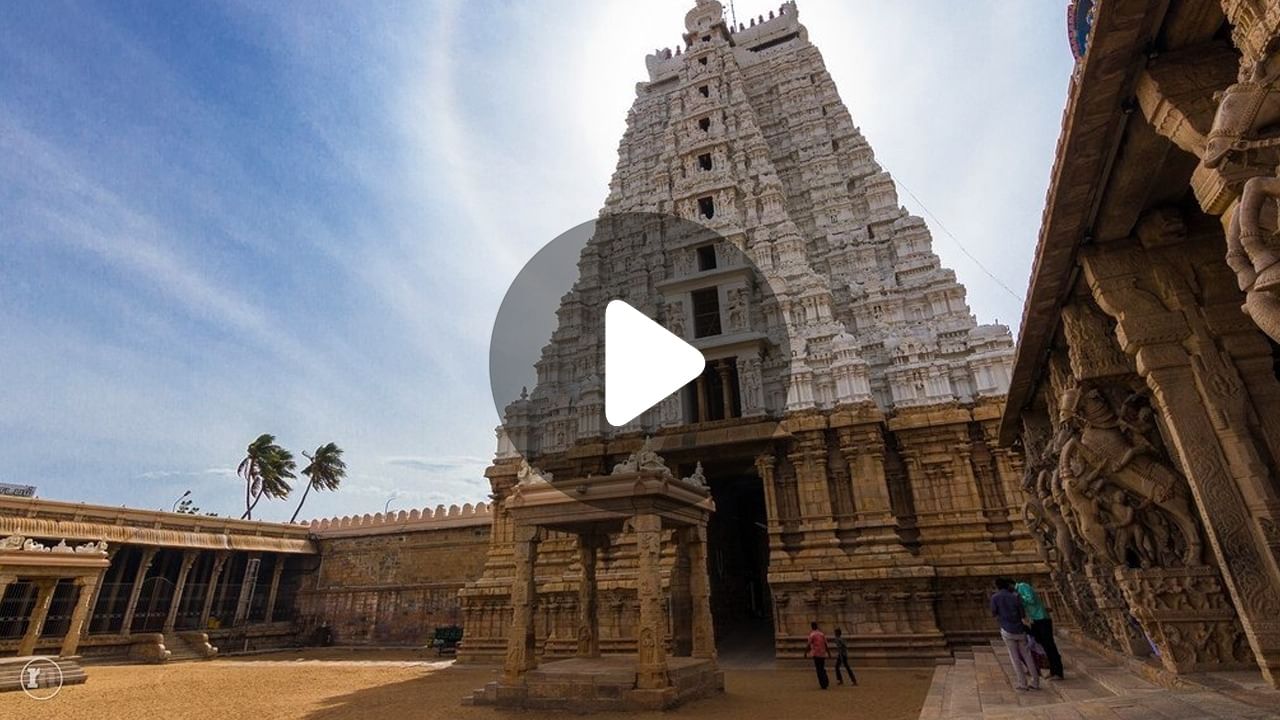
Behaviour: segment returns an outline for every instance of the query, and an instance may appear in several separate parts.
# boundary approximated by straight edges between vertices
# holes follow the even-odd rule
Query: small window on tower
[[[697,248],[697,262],[699,271],[705,271],[715,269],[717,265],[715,249],[714,245],[707,245]]]
[[[698,88],[699,93],[705,98],[709,98],[709,86],[703,85]]]
[[[833,140],[831,141],[831,145],[833,150],[837,150],[839,149],[839,145],[838,140]]]
[[[713,197],[705,197],[698,200],[699,211],[702,216],[707,219],[713,218],[715,213],[715,207]]]
[[[708,59],[706,56],[702,56],[704,57],[699,58],[699,63],[705,67],[708,63]]]
[[[703,153],[698,158],[699,168],[704,171],[710,171],[713,167],[712,157],[710,153]]]
[[[710,42],[711,38],[711,35],[706,35],[702,37],[702,41],[705,42]]]
[[[694,337],[699,338],[721,334],[719,299],[718,289],[714,287],[691,292],[694,318]]]
[[[711,120],[708,116],[708,118],[703,118],[698,122],[699,128],[705,132],[709,131],[711,124]]]

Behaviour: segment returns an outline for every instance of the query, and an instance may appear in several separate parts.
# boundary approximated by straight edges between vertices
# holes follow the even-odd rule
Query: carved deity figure
[[[1078,448],[1078,441],[1072,437],[1061,450],[1059,474],[1065,498],[1072,511],[1071,516],[1075,522],[1077,530],[1096,559],[1111,559],[1111,551],[1106,527],[1102,517],[1100,504],[1096,497],[1095,483],[1101,469],[1100,465],[1090,466]]]
[[[1157,454],[1145,438],[1136,442],[1124,428],[1107,400],[1096,390],[1085,391],[1074,387],[1064,392],[1061,402],[1062,426],[1071,435],[1063,444],[1060,466],[1065,485],[1068,472],[1076,472],[1090,477],[1087,483],[1072,490],[1094,496],[1105,481],[1111,483],[1167,513],[1185,538],[1186,546],[1183,561],[1187,566],[1201,563],[1202,545],[1200,531],[1191,507],[1188,489],[1182,476]]]
[[[671,472],[664,459],[660,457],[652,447],[652,437],[646,437],[641,447],[624,461],[615,465],[611,474],[618,474],[640,472],[651,472],[670,476]]]
[[[106,553],[108,548],[106,541],[99,540],[95,542],[88,542],[74,547],[74,553]]]
[[[728,326],[730,330],[739,330],[744,328],[746,323],[746,291],[740,288],[729,291],[728,306],[727,312],[728,318]]]
[[[703,468],[702,463],[698,460],[694,471],[691,475],[683,479],[686,483],[703,489],[707,489],[708,485]]]
[[[23,549],[26,538],[19,535],[11,535],[0,540],[0,550],[16,550]]]
[[[537,482],[550,482],[552,478],[552,474],[543,472],[529,464],[527,459],[522,459],[521,464],[517,472],[517,485],[528,485]]]
[[[669,304],[667,311],[667,327],[670,332],[678,337],[685,337],[685,324],[683,302],[676,301]]]
[[[1106,525],[1107,529],[1113,533],[1113,554],[1117,563],[1125,564],[1130,550],[1137,557],[1142,568],[1150,568],[1156,559],[1156,551],[1151,539],[1151,535],[1144,524],[1138,520],[1138,511],[1145,509],[1151,502],[1144,499],[1136,508],[1129,504],[1127,494],[1122,490],[1115,488],[1107,498],[1106,510],[1111,519]]]
[[[1027,460],[1023,484],[1028,499],[1023,509],[1023,519],[1029,530],[1037,537],[1046,561],[1058,570],[1070,571],[1079,570],[1079,554],[1074,540],[1075,534],[1066,517],[1062,502],[1062,492],[1057,486],[1055,471],[1057,462],[1054,454],[1059,448],[1040,434],[1027,437],[1024,446]],[[1056,551],[1052,557],[1049,553],[1050,549]]]

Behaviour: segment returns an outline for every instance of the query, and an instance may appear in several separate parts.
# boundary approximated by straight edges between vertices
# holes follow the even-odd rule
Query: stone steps
[[[1251,689],[1250,678],[1215,678],[1225,691],[1216,691],[1201,684],[1193,688],[1172,690],[1160,687],[1121,664],[1092,654],[1069,643],[1059,643],[1064,654],[1065,681],[1042,680],[1040,691],[1016,692],[1013,687],[1013,666],[1003,642],[998,641],[974,647],[957,658],[955,666],[938,666],[918,719],[923,720],[1173,720],[1257,720],[1280,717],[1280,692],[1267,689]]]
[[[203,656],[195,652],[181,640],[176,638],[167,638],[165,645],[168,650],[170,650],[170,655],[167,661],[171,663],[187,661],[204,660]]]
[[[170,653],[167,662],[199,661],[212,659],[213,655],[208,654],[201,646],[207,647],[207,636],[200,633],[189,634],[192,639],[188,639],[188,634],[180,633],[172,633],[164,636],[164,644]],[[216,653],[216,649],[209,649]]]
[[[955,664],[939,664],[935,668],[931,684],[918,720],[945,720],[943,698],[948,677]]]
[[[61,674],[50,672],[51,668],[40,673],[35,680],[37,688],[51,688],[61,683],[61,686],[83,684],[87,679],[87,674],[75,657],[67,658],[39,656],[25,656],[0,659],[0,692],[21,692],[23,685],[28,679],[23,677],[24,670],[30,662],[39,658],[45,658],[56,663]],[[38,665],[48,668],[47,663],[38,663]]]

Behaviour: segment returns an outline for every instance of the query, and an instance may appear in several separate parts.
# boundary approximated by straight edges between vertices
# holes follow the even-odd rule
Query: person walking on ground
[[[1061,656],[1055,642],[1052,621],[1047,610],[1033,587],[1025,581],[1015,584],[1015,590],[1022,601],[1027,617],[1031,622],[1030,627],[1031,635],[1043,649],[1048,659],[1051,680],[1064,680],[1064,670]]]
[[[850,679],[850,684],[856,686],[858,683],[849,663],[848,658],[848,650],[846,641],[842,636],[842,632],[840,628],[834,628],[834,641],[836,652],[835,672],[837,676],[837,684],[844,685],[841,668],[847,671]]]
[[[808,637],[808,645],[805,656],[812,657],[819,685],[824,690],[828,688],[829,682],[825,664],[828,656],[828,648],[825,634],[820,630],[817,622],[811,622],[811,631]]]
[[[1030,689],[1040,689],[1040,678],[1037,666],[1027,641],[1026,627],[1022,624],[1025,612],[1021,598],[1013,589],[1013,582],[1006,578],[998,578],[995,582],[997,590],[990,598],[990,611],[997,620],[1002,638],[1008,651],[1013,666],[1015,690],[1024,691],[1028,689],[1027,679],[1030,678]]]

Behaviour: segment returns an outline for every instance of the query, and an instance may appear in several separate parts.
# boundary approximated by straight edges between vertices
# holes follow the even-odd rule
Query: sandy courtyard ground
[[[0,718],[31,720],[133,720],[137,718],[163,718],[167,720],[318,720],[413,719],[486,720],[504,718],[547,720],[564,716],[537,712],[510,713],[489,708],[461,707],[460,699],[496,676],[493,669],[457,666],[409,653],[311,651],[166,665],[96,665],[88,667],[89,679],[86,685],[65,687],[54,699],[38,703],[19,692],[0,694]],[[684,706],[675,714],[601,714],[590,717],[647,720],[672,717],[758,720],[803,717],[867,718],[873,720],[916,720],[932,677],[932,669],[860,670],[858,688],[833,684],[828,692],[819,691],[811,671],[789,670],[727,670],[725,695]]]

